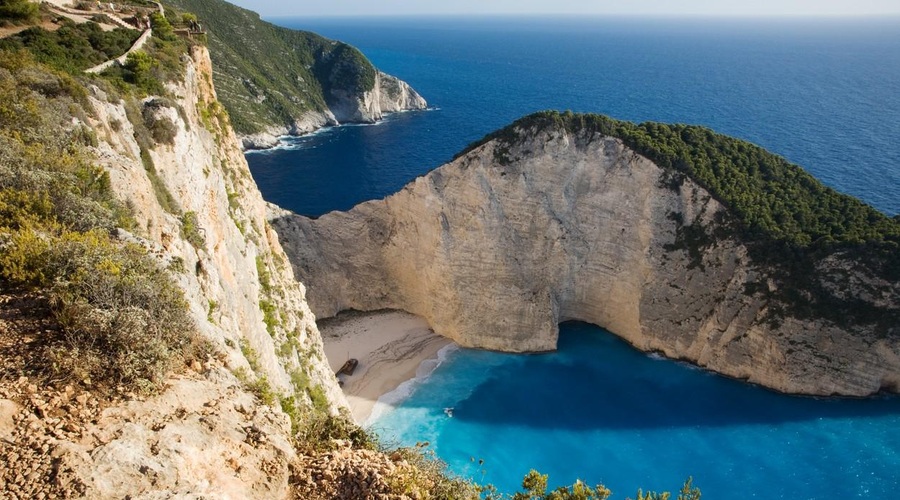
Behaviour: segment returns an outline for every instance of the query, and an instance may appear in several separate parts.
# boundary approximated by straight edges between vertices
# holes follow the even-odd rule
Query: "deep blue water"
[[[278,19],[279,24],[315,31],[359,46],[377,66],[410,82],[437,109],[393,115],[381,125],[336,128],[289,142],[289,148],[247,155],[264,198],[303,214],[316,215],[394,193],[407,182],[445,162],[467,144],[529,112],[550,108],[603,113],[620,119],[694,123],[755,142],[803,166],[828,185],[861,198],[891,215],[900,211],[900,19],[844,21],[766,21],[590,19]],[[406,445],[427,440],[455,471],[513,490],[530,467],[549,473],[554,484],[570,483],[576,478],[605,483],[621,498],[643,488],[675,489],[691,474],[708,499],[744,498],[779,499],[894,498],[900,476],[900,400],[828,401],[783,396],[674,363],[643,356],[599,328],[571,323],[563,326],[559,354],[518,356],[464,350],[453,353],[402,405],[374,422],[384,436],[402,436]],[[456,407],[453,419],[444,416],[443,407]],[[470,458],[486,460],[482,468],[475,466]]]
[[[859,197],[891,215],[900,213],[900,33],[900,19],[844,21],[777,21],[526,18],[449,19],[407,18],[393,19],[275,19],[281,25],[310,30],[357,45],[380,68],[411,83],[439,110],[396,115],[380,126],[343,128],[294,142],[295,149],[249,155],[251,169],[264,195],[271,201],[304,214],[315,215],[393,193],[410,181],[447,161],[467,144],[527,113],[548,108],[601,113],[622,119],[700,124],[757,143],[801,165],[830,186]]]
[[[900,476],[900,399],[826,401],[781,395],[670,361],[648,357],[602,329],[582,323],[562,324],[558,353],[534,355],[512,355],[470,350],[454,351],[399,407],[377,419],[372,425],[386,441],[411,446],[424,440],[456,473],[492,483],[505,491],[514,491],[531,467],[549,475],[553,485],[570,484],[580,477],[593,485],[600,481],[613,490],[613,498],[633,497],[638,488],[676,491],[689,475],[707,499],[816,499],[895,498]],[[454,407],[452,419],[442,409]]]

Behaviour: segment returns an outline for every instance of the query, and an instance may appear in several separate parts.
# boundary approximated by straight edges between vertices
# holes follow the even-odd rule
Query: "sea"
[[[624,120],[698,124],[760,145],[800,165],[830,187],[862,199],[890,216],[900,213],[900,18],[806,19],[491,17],[272,18],[279,25],[312,31],[356,45],[382,70],[407,81],[429,101],[429,110],[394,114],[376,125],[334,127],[300,138],[286,138],[278,149],[246,154],[254,177],[266,200],[313,217],[387,195],[449,160],[466,145],[528,113],[545,109],[600,113]],[[368,425],[388,443],[411,446],[425,443],[455,473],[512,493],[530,468],[548,474],[553,487],[579,479],[611,488],[615,498],[634,497],[638,488],[675,491],[690,476],[707,499],[826,499],[893,498],[900,487],[900,399],[828,400],[787,396],[636,351],[609,332],[590,324],[563,323],[557,353],[514,355],[447,347],[416,376],[381,401]]]

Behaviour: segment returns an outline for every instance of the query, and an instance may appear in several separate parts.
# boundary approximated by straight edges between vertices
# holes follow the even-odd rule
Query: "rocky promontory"
[[[213,78],[221,101],[229,114],[244,149],[264,149],[278,145],[278,136],[306,134],[323,127],[349,123],[374,123],[390,112],[425,109],[427,102],[406,83],[380,71],[357,49],[345,43],[325,38],[314,33],[285,28],[261,20],[258,14],[221,0],[175,0],[175,5],[198,15],[208,38],[211,57],[215,67]]]
[[[900,308],[900,285],[891,251],[896,240],[897,223],[857,201],[829,190],[796,167],[755,147],[699,128],[628,124],[604,118],[546,113],[523,119],[385,199],[363,203],[348,212],[332,212],[314,220],[286,212],[269,214],[299,279],[307,285],[309,304],[317,317],[329,317],[343,310],[401,309],[425,317],[435,331],[465,346],[513,352],[555,350],[560,321],[579,320],[602,326],[642,350],[656,352],[783,392],[817,395],[867,396],[881,391],[900,392],[900,336],[897,319]],[[781,189],[793,192],[795,201],[825,204],[808,214],[765,192]],[[723,169],[719,177],[760,187],[760,192],[718,184],[717,168]],[[808,222],[797,226],[790,212]],[[702,146],[716,143],[719,153]]]

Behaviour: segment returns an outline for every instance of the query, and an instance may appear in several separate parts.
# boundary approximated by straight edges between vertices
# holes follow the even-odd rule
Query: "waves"
[[[415,378],[406,381],[401,384],[394,390],[379,397],[363,427],[369,427],[386,413],[394,409],[413,394],[418,387],[428,381],[431,376],[435,371],[439,367],[451,356],[456,352],[460,350],[459,346],[455,344],[449,344],[438,351],[436,358],[423,361],[417,369]]]
[[[336,138],[336,134],[343,129],[358,127],[378,127],[390,122],[395,115],[399,115],[432,111],[441,111],[440,107],[429,107],[422,110],[403,110],[385,114],[382,119],[373,123],[347,123],[331,126],[326,126],[301,135],[284,135],[278,136],[278,143],[270,148],[245,150],[245,155],[271,155],[283,152],[308,150],[316,148],[323,144],[322,138]]]

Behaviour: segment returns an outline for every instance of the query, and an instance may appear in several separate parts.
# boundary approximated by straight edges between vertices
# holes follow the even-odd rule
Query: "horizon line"
[[[900,12],[882,13],[832,13],[813,14],[805,13],[734,14],[722,13],[609,13],[545,12],[505,13],[501,12],[483,13],[403,13],[387,14],[383,13],[363,14],[279,14],[275,15],[259,14],[263,18],[278,18],[295,17],[331,19],[336,18],[358,19],[373,18],[434,18],[453,17],[462,18],[533,17],[576,17],[580,18],[589,17],[598,18],[689,19],[765,20],[779,20],[783,19],[832,20],[844,19],[851,20],[871,19],[876,20],[900,20]]]

